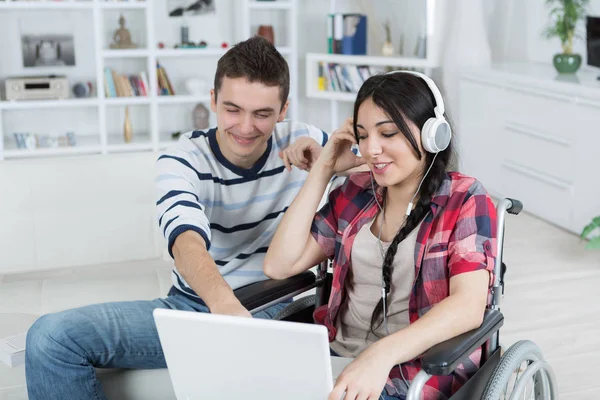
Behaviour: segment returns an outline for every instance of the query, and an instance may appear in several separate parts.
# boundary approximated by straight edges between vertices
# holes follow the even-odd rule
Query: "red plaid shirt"
[[[409,323],[414,323],[435,305],[449,296],[449,281],[452,276],[482,269],[490,270],[490,287],[493,280],[496,243],[496,214],[494,204],[479,181],[455,172],[447,174],[441,186],[431,200],[431,212],[425,217],[418,233],[415,251],[415,279],[409,301]],[[331,192],[328,203],[316,214],[310,231],[329,258],[333,260],[333,280],[329,302],[315,311],[315,320],[328,328],[330,342],[336,337],[335,322],[341,306],[345,299],[345,278],[351,266],[351,250],[357,234],[363,225],[373,220],[378,211],[374,196],[382,203],[382,188],[378,188],[377,193],[373,193],[369,172],[352,174],[342,186]],[[423,391],[426,399],[446,399],[459,389],[478,369],[481,351],[477,350],[449,376],[434,376],[427,383]],[[397,367],[390,371],[386,391],[391,395],[405,393],[404,385]],[[420,370],[420,358],[402,364],[403,376],[410,382]]]

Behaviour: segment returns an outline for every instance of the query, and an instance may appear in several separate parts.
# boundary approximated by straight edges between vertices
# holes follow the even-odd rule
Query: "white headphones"
[[[431,118],[426,121],[421,131],[422,146],[427,151],[431,153],[438,153],[444,150],[449,146],[452,134],[450,126],[444,116],[445,109],[443,99],[441,93],[433,80],[426,75],[415,71],[398,70],[389,72],[387,74],[401,73],[405,73],[414,75],[423,79],[430,89],[434,97],[436,104],[434,110],[435,118]]]

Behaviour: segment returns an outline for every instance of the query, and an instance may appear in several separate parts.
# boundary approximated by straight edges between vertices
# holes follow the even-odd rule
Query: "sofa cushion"
[[[116,369],[96,369],[97,374],[102,384],[102,386],[108,400],[175,400],[176,398],[167,369],[138,370]]]

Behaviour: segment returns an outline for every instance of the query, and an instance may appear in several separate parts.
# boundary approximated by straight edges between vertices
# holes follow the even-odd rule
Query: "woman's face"
[[[419,160],[412,146],[390,117],[369,98],[360,105],[357,117],[357,131],[359,142],[359,150],[373,173],[374,178],[380,186],[391,187],[411,181],[420,179],[423,171],[425,157]],[[420,137],[420,129],[411,121],[407,120],[409,128],[418,145],[420,151],[424,154]]]

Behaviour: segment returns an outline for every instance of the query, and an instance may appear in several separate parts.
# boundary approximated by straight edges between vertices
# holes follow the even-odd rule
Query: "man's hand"
[[[192,288],[205,302],[211,313],[218,314],[251,317],[247,309],[242,306],[231,288],[222,277],[213,259],[208,252],[204,238],[195,231],[189,230],[179,235],[176,239],[173,248],[175,266]]]
[[[238,298],[233,297],[233,299],[218,302],[210,308],[210,312],[213,314],[227,315],[245,317],[252,317],[250,313],[237,299]]]
[[[292,165],[302,170],[309,171],[321,153],[322,147],[313,139],[309,137],[301,137],[291,144],[285,149],[279,152],[279,157],[283,159],[285,167],[290,172],[292,168]]]

